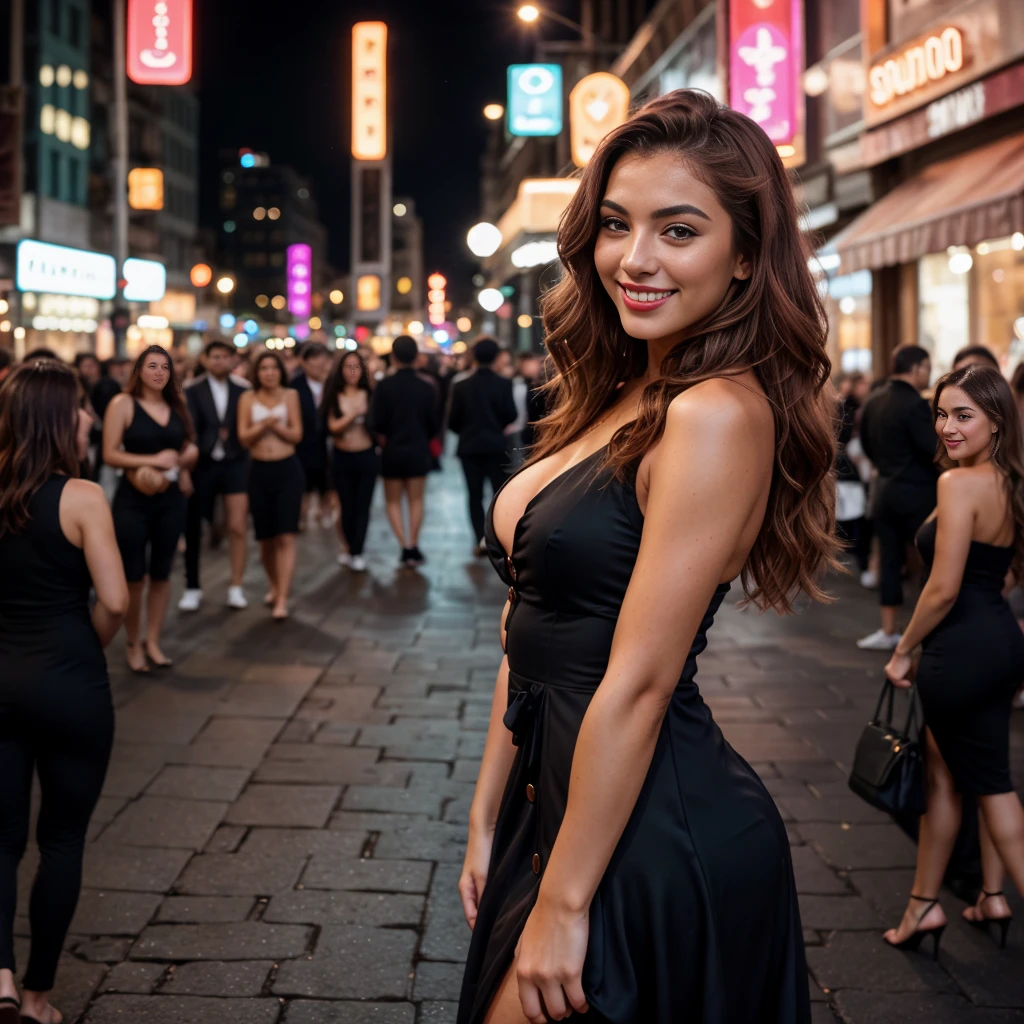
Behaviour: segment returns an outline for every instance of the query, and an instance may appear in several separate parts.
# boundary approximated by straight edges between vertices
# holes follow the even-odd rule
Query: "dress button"
[[[508,594],[508,599],[510,603],[515,603],[517,596],[516,592],[514,587],[510,587]]]
[[[511,579],[515,582],[517,579],[517,572],[511,556],[506,556],[506,563]]]
[[[534,803],[536,798],[536,792],[535,787],[531,784],[527,784],[526,789],[526,796],[529,803]]]
[[[538,875],[540,874],[541,866],[540,858],[539,854],[535,853],[532,858],[532,869],[534,874]]]

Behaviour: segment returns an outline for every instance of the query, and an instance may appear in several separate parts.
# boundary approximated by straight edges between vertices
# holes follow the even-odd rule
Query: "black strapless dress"
[[[1015,550],[972,540],[957,601],[942,621],[923,642],[923,651],[916,678],[925,720],[960,791],[978,796],[1013,792],[1009,769],[1010,702],[1024,679],[1024,637],[1008,604],[1001,593]],[[937,523],[934,519],[921,526],[915,541],[930,573],[934,557]]]
[[[726,742],[695,686],[696,657],[706,646],[705,635],[729,587],[719,586],[697,633],[662,727],[643,788],[591,906],[589,946],[582,980],[591,1024],[808,1024],[810,1007],[801,925],[786,832],[772,799],[752,769]],[[512,608],[507,625],[509,707],[505,719],[518,749],[499,812],[487,882],[471,942],[458,1015],[458,1024],[480,1024],[513,958],[515,947],[532,907],[565,810],[575,743],[586,709],[606,669],[615,626],[639,548],[643,523],[634,488],[596,470],[602,450],[557,477],[530,502],[516,528],[512,553],[503,552],[488,514],[487,541],[490,558],[510,590]]]

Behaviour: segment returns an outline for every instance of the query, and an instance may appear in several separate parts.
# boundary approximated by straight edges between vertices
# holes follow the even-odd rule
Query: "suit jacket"
[[[385,451],[391,454],[406,453],[411,455],[429,451],[429,440],[439,432],[440,421],[437,391],[433,385],[420,377],[414,369],[404,367],[379,382],[374,392],[368,424],[371,432],[383,437]]]
[[[930,409],[927,403],[911,385],[899,380],[893,380],[869,396],[861,412],[860,435],[863,449],[883,480],[934,488],[938,473],[934,461],[938,444]]]
[[[507,446],[504,428],[516,420],[519,414],[514,401],[512,382],[486,367],[478,367],[475,372],[454,386],[448,426],[459,435],[458,456],[504,452]]]
[[[299,397],[303,432],[302,439],[296,447],[296,453],[304,468],[317,470],[325,469],[327,464],[326,427],[305,372],[300,372],[290,381],[290,386],[298,392]]]
[[[228,436],[223,445],[226,459],[244,458],[248,453],[238,440],[237,425],[237,410],[239,397],[246,389],[230,376],[225,379],[228,389],[228,402],[223,422],[219,419],[208,376],[204,374],[185,389],[185,395],[196,436],[196,442],[202,459],[209,459],[217,443],[219,432],[222,427],[227,428]]]

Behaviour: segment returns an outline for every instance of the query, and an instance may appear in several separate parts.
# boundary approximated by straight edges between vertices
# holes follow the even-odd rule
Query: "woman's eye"
[[[607,217],[602,220],[602,227],[608,230],[617,231],[622,231],[627,230],[626,226],[622,220],[614,217]]]
[[[692,229],[685,225],[672,225],[664,232],[671,238],[677,240],[687,240],[696,236],[696,232]]]

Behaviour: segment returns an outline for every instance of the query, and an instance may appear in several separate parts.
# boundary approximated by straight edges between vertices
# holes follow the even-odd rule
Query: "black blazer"
[[[437,392],[433,385],[420,377],[413,368],[404,367],[377,383],[372,399],[368,424],[370,431],[384,438],[385,451],[391,454],[418,454],[429,449],[429,442],[439,431],[440,421]]]
[[[224,443],[225,459],[244,458],[248,453],[238,440],[237,425],[237,410],[239,397],[246,389],[229,376],[227,380],[228,402],[224,420],[219,419],[208,376],[204,374],[185,389],[187,405],[192,419],[201,459],[208,459],[217,443],[219,432],[223,426],[228,430],[228,437]]]
[[[470,376],[460,381],[454,386],[448,424],[450,429],[459,435],[458,456],[499,453],[506,451],[507,442],[503,429],[517,419],[517,411],[513,396],[512,382],[486,367],[479,367]]]
[[[883,480],[934,487],[938,473],[934,463],[938,442],[929,405],[910,384],[899,380],[892,380],[867,398],[861,414],[860,435],[863,449]]]
[[[298,391],[303,431],[302,439],[296,447],[296,452],[303,466],[308,469],[325,469],[327,464],[326,438],[327,438],[326,426],[304,371],[299,373],[290,381],[290,386]]]

